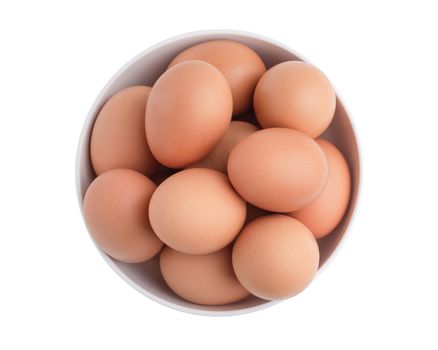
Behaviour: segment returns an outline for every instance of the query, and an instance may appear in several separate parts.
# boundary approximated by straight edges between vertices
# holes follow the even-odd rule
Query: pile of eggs
[[[237,302],[251,295],[268,300],[284,299],[296,295],[308,286],[320,266],[317,240],[330,234],[341,221],[347,209],[350,197],[351,181],[348,165],[343,155],[334,145],[319,136],[329,127],[335,113],[336,97],[334,90],[326,76],[312,65],[299,61],[282,62],[267,70],[264,62],[254,50],[240,43],[228,40],[214,40],[195,45],[178,54],[152,86],[132,86],[119,91],[106,102],[97,116],[90,139],[90,160],[97,176],[86,191],[83,206],[84,216],[91,235],[99,247],[112,258],[128,263],[140,263],[158,256],[162,276],[171,290],[186,301],[206,305],[222,305]]]

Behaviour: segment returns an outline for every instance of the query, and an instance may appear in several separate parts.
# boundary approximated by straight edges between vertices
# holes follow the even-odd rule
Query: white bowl
[[[82,209],[84,195],[90,183],[95,177],[90,161],[89,150],[89,144],[91,132],[95,119],[101,107],[110,96],[122,89],[134,85],[141,84],[151,86],[166,68],[174,56],[186,48],[198,43],[215,39],[228,39],[240,42],[250,47],[258,53],[264,61],[268,68],[280,62],[291,60],[304,60],[292,50],[273,40],[254,34],[245,32],[224,30],[215,30],[188,33],[166,40],[146,50],[130,61],[117,72],[101,91],[91,108],[85,121],[79,143],[76,162],[76,182],[79,204]],[[247,313],[265,308],[274,305],[278,301],[266,301],[255,297],[251,297],[233,304],[220,306],[204,306],[188,302],[175,295],[167,286],[161,276],[157,258],[142,264],[127,264],[113,259],[107,255],[96,246],[105,260],[120,277],[145,296],[162,304],[178,310],[201,315],[231,315]],[[333,253],[341,241],[350,223],[356,204],[359,186],[359,156],[356,138],[347,112],[338,98],[335,116],[330,127],[323,136],[335,144],[343,153],[349,164],[352,176],[352,193],[349,208],[343,220],[333,233],[319,241],[321,261],[320,267],[326,264],[327,260]],[[318,275],[322,272],[320,268]]]

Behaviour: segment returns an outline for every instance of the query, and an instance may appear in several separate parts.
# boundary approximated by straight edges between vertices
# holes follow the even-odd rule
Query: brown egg
[[[195,168],[181,171],[173,175],[160,184],[152,197],[149,209],[149,215],[152,227],[160,239],[167,245],[179,251],[189,254],[207,254],[223,248],[234,240],[244,223],[246,215],[246,203],[234,191],[226,176],[222,173],[214,170],[203,168]]]
[[[226,133],[209,154],[201,160],[188,166],[188,168],[208,168],[220,171],[227,174],[227,163],[229,155],[234,147],[241,141],[248,136],[258,130],[258,128],[251,124],[246,122],[236,121],[232,121]]]
[[[337,148],[327,141],[320,139],[316,140],[322,149],[328,161],[328,178],[327,183],[320,195],[308,205],[290,214],[292,216],[304,223],[312,232],[316,238],[320,238],[330,233],[339,223],[342,219],[347,209],[349,201],[351,188],[351,179],[348,165],[342,154]]]
[[[334,90],[326,76],[314,66],[298,61],[289,61],[278,64],[266,72],[260,80],[256,88],[254,96],[254,108],[258,121],[263,128],[278,127],[292,128],[305,133],[314,138],[320,135],[329,125],[333,118],[336,105],[336,98]]]
[[[320,194],[327,180],[327,161],[322,150],[314,140],[305,134],[292,129],[278,128],[259,130],[247,137],[236,146],[231,153],[228,162],[228,175],[233,186],[236,190],[245,200],[258,207],[272,212],[289,212],[300,208],[309,203]]]
[[[253,294],[263,299],[271,300],[288,298],[298,294],[308,286],[317,271],[319,263],[319,252],[317,242],[308,228],[297,220],[285,215],[271,215],[259,218],[253,221],[244,228],[235,243],[232,254],[232,264],[237,277],[241,284]]]
[[[83,209],[86,223],[92,236],[99,247],[110,256],[123,262],[136,263],[145,261],[151,258],[159,252],[163,244],[154,233],[150,225],[148,217],[148,210],[150,199],[156,187],[147,177],[135,171],[128,169],[115,169],[106,172],[95,179],[89,187],[85,195]]]
[[[163,74],[154,85],[150,94],[146,109],[146,134],[151,151],[157,160],[164,165],[173,168],[181,168],[201,159],[209,153],[225,133],[230,123],[232,111],[232,98],[230,89],[226,80],[217,68],[210,64],[202,61],[187,61],[174,66]]]
[[[101,109],[98,115],[93,128],[90,144],[90,154],[93,167],[97,175],[99,175],[109,170],[117,168],[125,168],[132,169],[150,176],[156,171],[158,164],[152,155],[146,140],[146,136],[144,131],[145,125],[144,117],[147,99],[150,91],[150,87],[144,86],[133,86],[122,90],[110,98]]]
[[[196,303],[206,305],[221,305],[236,302],[248,296],[249,292],[243,288],[237,279],[234,273],[231,261],[231,245],[225,248],[211,254],[199,255],[190,255],[182,253],[168,247],[164,248],[160,256],[160,266],[163,277],[170,288],[178,295],[184,299]]]
[[[181,62],[189,60],[200,60],[208,62],[218,68],[223,74],[229,83],[233,97],[233,115],[238,115],[247,112],[251,107],[254,90],[259,79],[265,73],[266,69],[264,63],[258,55],[250,48],[238,42],[226,40],[215,40],[198,44],[187,49],[182,52],[173,59],[169,65],[171,67]]]

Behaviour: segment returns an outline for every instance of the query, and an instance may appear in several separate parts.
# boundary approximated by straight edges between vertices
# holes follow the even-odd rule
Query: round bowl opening
[[[90,161],[89,150],[90,135],[98,112],[107,99],[120,90],[127,87],[138,84],[152,86],[156,80],[165,69],[171,60],[181,51],[197,43],[217,39],[226,39],[238,41],[250,47],[258,53],[268,68],[283,61],[294,60],[306,61],[289,48],[275,41],[255,34],[235,31],[219,30],[188,33],[164,41],[146,50],[122,67],[106,85],[98,96],[93,104],[85,121],[79,143],[76,164],[76,184],[81,211],[85,192],[95,177]],[[206,306],[187,302],[176,295],[169,289],[161,276],[157,257],[147,262],[139,264],[128,264],[113,259],[96,247],[110,266],[129,284],[147,297],[160,303],[178,310],[203,315],[226,315],[241,314],[261,309],[273,305],[279,301],[267,301],[254,297],[250,297],[237,303],[220,306]],[[320,253],[320,268],[318,274],[337,248],[350,224],[357,200],[360,175],[359,153],[355,134],[348,115],[338,96],[335,115],[331,124],[322,137],[330,141],[342,151],[349,165],[352,177],[352,189],[349,207],[342,221],[332,233],[319,241]]]

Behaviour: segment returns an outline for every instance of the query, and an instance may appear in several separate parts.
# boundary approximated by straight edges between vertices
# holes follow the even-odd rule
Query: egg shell
[[[336,105],[336,97],[334,89],[325,75],[314,66],[300,61],[289,61],[278,64],[265,73],[258,83],[254,95],[254,108],[257,119],[263,128],[282,127],[295,129],[305,133],[314,138],[318,137],[329,125],[333,118]]]
[[[292,129],[280,128],[272,128],[258,131],[247,137],[236,146],[231,153],[228,162],[228,175],[233,186],[236,190],[245,200],[258,207],[272,212],[289,212],[300,208],[309,203],[320,194],[327,180],[328,168],[325,156],[319,145],[307,135]]]
[[[319,262],[319,252],[317,242],[308,228],[297,220],[285,215],[275,214],[259,218],[253,221],[244,228],[234,244],[232,255],[232,264],[237,277],[241,284],[253,294],[263,299],[270,300],[282,299],[294,296],[306,288],[312,280],[317,271]]]
[[[160,255],[160,267],[163,277],[170,288],[178,295],[184,299],[196,303],[206,305],[221,305],[236,302],[246,297],[250,294],[239,282],[236,277],[231,262],[231,245],[225,248],[213,253],[202,255],[191,255],[179,252],[169,247],[165,247]]]
[[[151,88],[146,86],[133,86],[120,91],[110,98],[104,105],[97,116],[92,132],[90,143],[90,155],[93,168],[98,176],[108,170],[119,168],[126,168],[135,170],[149,176],[153,174],[158,168],[158,163],[154,158],[147,143],[145,131],[145,120],[144,116],[147,101]]]
[[[115,169],[106,172],[96,178],[90,185],[84,197],[83,211],[86,223],[93,238],[99,247],[110,256],[123,262],[136,263],[145,261],[156,255],[161,249],[163,244],[154,233],[148,219],[148,210],[150,199],[156,187],[151,180],[138,172],[128,169]]]
[[[246,213],[246,202],[237,195],[226,176],[222,173],[214,170],[203,168],[194,168],[181,171],[171,176],[158,186],[152,197],[149,209],[149,215],[152,227],[160,239],[167,245],[179,251],[189,254],[207,254],[223,248],[233,241],[244,224]]]
[[[162,164],[171,168],[182,168],[205,157],[213,148],[225,133],[230,123],[232,112],[232,95],[227,82],[221,72],[211,64],[201,61],[187,61],[176,65],[164,73],[156,82],[151,90],[146,109],[146,134],[150,148],[155,158]]]
[[[189,60],[200,60],[205,61],[213,65],[220,70],[225,77],[230,86],[233,97],[233,115],[238,115],[246,112],[251,109],[254,90],[259,79],[265,73],[266,68],[264,63],[257,53],[247,46],[235,41],[225,40],[214,40],[201,43],[193,46],[183,51],[174,58],[169,65],[169,68],[181,62]]]
[[[198,167],[203,168],[208,168],[220,171],[227,174],[227,164],[229,155],[234,147],[241,141],[248,136],[258,130],[258,128],[250,123],[239,121],[232,121],[226,133],[209,154],[201,160],[188,166],[188,168],[194,168]]]
[[[347,209],[350,197],[351,187],[351,179],[348,164],[340,151],[333,145],[327,141],[322,139],[317,139],[316,141],[322,149],[328,161],[328,179],[324,188],[318,197],[306,206],[289,214],[299,220],[309,228],[316,238],[322,238],[331,232],[339,223],[342,219]]]

